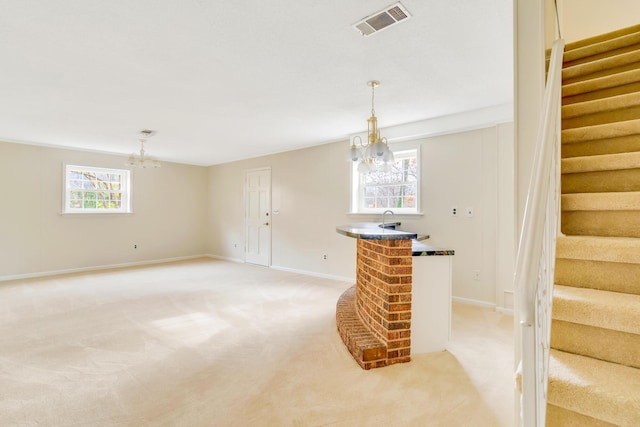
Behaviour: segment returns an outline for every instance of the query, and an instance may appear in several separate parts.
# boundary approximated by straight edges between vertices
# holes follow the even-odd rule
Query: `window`
[[[419,163],[419,149],[414,149],[394,152],[395,162],[387,167],[380,166],[377,171],[366,174],[358,174],[357,169],[357,161],[353,167],[352,212],[363,213],[380,213],[388,209],[392,210],[396,213],[419,213],[420,172]]]
[[[64,213],[130,213],[130,171],[121,169],[111,169],[72,165],[65,165],[65,182]]]

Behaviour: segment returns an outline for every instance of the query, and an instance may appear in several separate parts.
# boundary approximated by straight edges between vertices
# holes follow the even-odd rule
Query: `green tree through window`
[[[130,212],[129,195],[129,170],[95,168],[72,165],[66,165],[65,213],[94,212]]]

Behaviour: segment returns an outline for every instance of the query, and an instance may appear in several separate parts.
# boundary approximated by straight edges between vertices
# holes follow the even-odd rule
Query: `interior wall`
[[[640,2],[636,0],[610,0],[606,1],[596,0],[558,0],[560,15],[562,35],[567,43],[591,37],[631,26],[640,24]]]
[[[244,171],[269,166],[272,172],[272,267],[354,280],[355,272],[355,240],[336,233],[335,227],[341,224],[365,221],[380,221],[379,215],[349,215],[351,163],[345,160],[348,142],[341,142],[209,167],[209,208],[208,251],[212,256],[242,261],[244,256],[243,185]],[[506,203],[498,201],[498,177],[500,144],[508,146],[506,156],[513,152],[513,128],[511,123],[477,130],[420,139],[422,166],[422,208],[424,215],[420,217],[403,216],[398,218],[403,224],[401,228],[430,236],[429,244],[454,249],[456,253],[453,264],[453,292],[456,297],[489,304],[496,304],[496,288],[512,290],[512,279],[496,284],[514,273],[508,261],[498,262],[498,209]],[[514,216],[512,187],[511,194],[504,197],[512,201],[502,216]],[[451,217],[451,206],[457,206],[462,213],[457,217]],[[474,216],[468,219],[463,212],[468,206],[473,208]],[[498,276],[498,265],[510,271]],[[512,240],[506,246],[507,252],[514,247]],[[509,164],[500,167],[509,172]],[[513,174],[513,156],[510,166]]]
[[[300,150],[213,166],[209,167],[209,253],[222,258],[242,261],[244,257],[244,213],[243,186],[245,170],[267,167],[271,167],[272,199],[272,267],[315,273],[331,277],[350,278],[355,275],[355,240],[336,233],[335,226],[349,222],[349,164],[346,159],[345,143],[334,143]]]
[[[124,158],[112,155],[0,142],[0,192],[2,199],[0,216],[0,278],[34,275],[52,272],[162,260],[201,255],[205,253],[206,237],[202,230],[206,229],[207,168],[164,162],[161,169],[134,169],[132,175],[132,202],[134,214],[62,214],[63,178],[63,164],[68,163],[101,167],[123,168]]]

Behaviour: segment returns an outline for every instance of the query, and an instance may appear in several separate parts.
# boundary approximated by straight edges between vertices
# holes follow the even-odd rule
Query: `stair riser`
[[[622,64],[618,66],[611,66],[611,68],[607,68],[605,63],[605,68],[599,69],[593,69],[579,70],[577,71],[569,69],[563,71],[563,76],[562,83],[565,85],[580,82],[610,75],[638,69],[640,65],[637,61],[636,63],[637,57],[627,63]]]
[[[582,193],[605,192],[640,191],[640,168],[635,169],[631,169],[577,173],[567,174],[563,174],[561,180],[562,194]]]
[[[563,321],[553,319],[552,323],[551,336],[551,347],[559,350],[633,367],[640,368],[640,335],[632,334]]]
[[[640,264],[611,262],[592,261],[573,259],[559,258],[556,260],[555,273],[555,283],[562,285],[595,289],[636,294],[640,295]]]
[[[562,130],[571,129],[604,124],[624,121],[638,119],[640,116],[640,105],[634,105],[634,106],[591,114],[584,115],[571,118],[562,118]]]
[[[550,404],[547,405],[546,426],[549,427],[617,427],[616,425],[592,418],[567,409]]]
[[[637,92],[640,92],[640,81],[613,87],[605,89],[595,90],[563,97],[562,101],[562,105],[571,105],[576,103],[590,101]]]
[[[566,51],[564,57],[563,68],[573,67],[574,66],[608,58],[614,57],[618,55],[634,51],[640,49],[640,44],[637,43],[640,35],[636,34],[633,40],[628,40],[629,44],[598,53],[589,52],[584,48],[583,53],[579,54],[580,58],[574,58],[577,56],[575,51]],[[582,56],[586,54],[588,56]]]
[[[620,122],[616,122],[609,124],[596,127],[586,128],[579,128],[562,131],[561,139],[563,144],[578,143],[587,141],[607,139],[640,135],[640,120],[632,120],[634,121]]]
[[[640,211],[568,211],[561,214],[561,229],[564,234],[569,235],[580,235],[618,237],[640,237]]]
[[[562,145],[562,158],[567,158],[596,155],[611,154],[640,151],[640,135],[633,135],[621,137],[580,142]]]

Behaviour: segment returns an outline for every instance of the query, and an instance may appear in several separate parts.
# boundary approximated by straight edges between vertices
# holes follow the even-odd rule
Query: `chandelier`
[[[140,144],[140,150],[139,155],[133,154],[130,155],[125,165],[133,167],[144,168],[160,168],[161,166],[160,162],[146,155],[144,145],[148,138],[149,138],[155,134],[156,131],[145,129],[140,131],[141,137],[139,138]]]
[[[387,170],[390,164],[394,163],[394,156],[388,145],[387,139],[380,137],[374,106],[374,92],[376,87],[380,85],[379,81],[373,80],[366,83],[372,90],[371,103],[371,117],[367,118],[368,126],[368,140],[365,145],[359,135],[354,137],[349,152],[349,159],[355,162],[359,162],[357,169],[359,173],[364,174],[378,171],[379,170]],[[356,140],[359,141],[360,148],[356,146]]]

